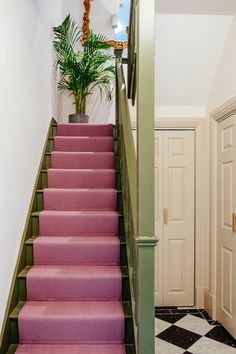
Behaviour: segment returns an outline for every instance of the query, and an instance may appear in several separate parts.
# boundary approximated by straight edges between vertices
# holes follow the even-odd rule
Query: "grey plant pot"
[[[88,115],[84,114],[70,114],[69,117],[69,123],[88,123],[89,117]]]

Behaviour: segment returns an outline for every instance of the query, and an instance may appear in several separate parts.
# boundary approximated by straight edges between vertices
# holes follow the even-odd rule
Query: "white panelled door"
[[[217,264],[217,318],[230,333],[236,338],[236,221],[233,217],[236,212],[236,115],[235,115],[218,124],[217,159],[218,160],[217,167],[217,228],[217,255],[218,259]]]
[[[156,150],[156,162],[155,166],[156,188],[156,234],[159,239],[158,247],[156,249],[156,290],[155,294],[157,306],[194,306],[194,202],[195,186],[194,169],[195,163],[194,140],[194,131],[169,131],[157,131],[155,136]]]

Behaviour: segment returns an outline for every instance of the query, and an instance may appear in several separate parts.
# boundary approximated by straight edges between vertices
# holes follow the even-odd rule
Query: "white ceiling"
[[[236,0],[156,0],[156,11],[159,13],[165,13],[188,14],[207,14],[218,15],[216,14],[223,15],[233,15],[236,11]]]
[[[157,42],[156,49],[156,61],[157,65],[156,70],[156,100],[157,105],[164,106],[174,105],[179,106],[200,106],[205,105],[218,67],[226,39],[231,25],[232,16],[181,15],[177,14],[157,14],[156,23],[157,28],[156,37]]]
[[[102,15],[104,15],[104,10],[111,15],[117,14],[119,8],[120,2],[120,0],[93,0],[92,5],[91,3],[92,9],[92,10],[96,8],[96,14],[97,16]]]

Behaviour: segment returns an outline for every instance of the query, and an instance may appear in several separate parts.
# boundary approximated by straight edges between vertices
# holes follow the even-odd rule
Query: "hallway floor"
[[[186,309],[174,307],[170,308],[156,308],[155,313],[155,333],[156,337],[155,342],[156,347],[155,354],[236,354],[236,342],[222,326],[219,322],[212,320],[204,310],[192,309]]]

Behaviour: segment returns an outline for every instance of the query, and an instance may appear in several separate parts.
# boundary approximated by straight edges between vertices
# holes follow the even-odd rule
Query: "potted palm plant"
[[[82,47],[81,43],[82,33],[73,19],[68,15],[60,26],[53,28],[54,36],[53,44],[56,52],[57,61],[56,62],[60,72],[60,80],[57,87],[61,91],[68,91],[74,98],[74,102],[76,113],[69,115],[69,122],[74,123],[83,123],[88,122],[88,117],[86,114],[86,98],[93,93],[95,88],[99,89],[101,97],[105,96],[109,101],[112,96],[112,85],[115,73],[115,68],[113,64],[114,58],[108,51],[110,46],[104,36],[96,34],[90,30],[87,40]]]

